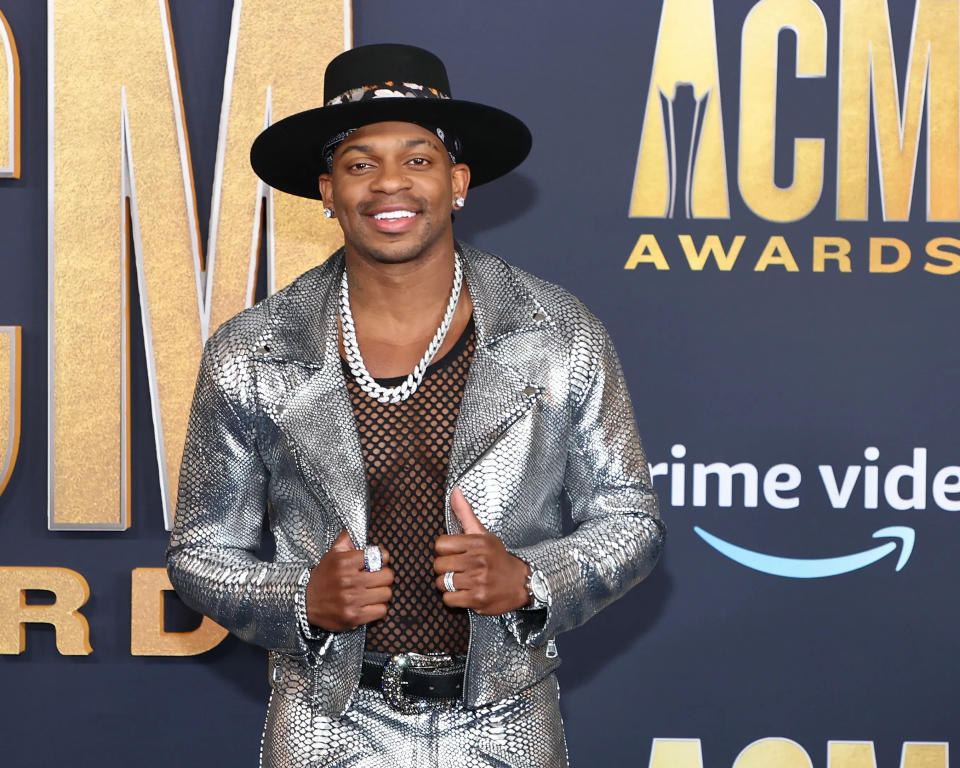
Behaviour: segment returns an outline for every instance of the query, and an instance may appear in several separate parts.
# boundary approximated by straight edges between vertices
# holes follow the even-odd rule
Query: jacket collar
[[[344,252],[341,248],[320,265],[306,273],[266,302],[270,316],[268,333],[257,353],[258,358],[300,363],[314,369],[340,364],[337,325],[340,280],[344,269]],[[514,269],[497,257],[457,242],[457,248],[463,260],[464,280],[473,302],[474,321],[478,347],[492,347],[506,337],[552,325],[550,317],[533,295],[519,280]]]

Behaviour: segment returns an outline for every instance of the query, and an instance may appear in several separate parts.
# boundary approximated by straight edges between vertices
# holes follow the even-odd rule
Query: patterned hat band
[[[363,86],[349,90],[327,101],[324,106],[328,106],[384,98],[412,98],[449,99],[450,96],[434,88],[415,83],[386,81],[384,83]]]
[[[456,165],[460,160],[462,152],[462,144],[460,139],[447,130],[440,127],[418,121],[414,121],[416,124],[436,135],[444,145],[452,164]],[[337,149],[348,136],[357,130],[357,128],[351,128],[334,135],[325,142],[321,151],[321,156],[327,173],[332,173],[334,156]]]

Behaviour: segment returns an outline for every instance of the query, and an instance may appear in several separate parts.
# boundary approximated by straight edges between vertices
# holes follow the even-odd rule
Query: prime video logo
[[[670,450],[674,461],[650,464],[651,477],[665,477],[669,485],[667,491],[659,489],[661,497],[675,507],[686,506],[688,489],[692,507],[706,507],[712,491],[716,493],[710,506],[733,507],[734,483],[742,492],[742,507],[757,508],[761,492],[766,504],[775,509],[796,509],[800,503],[799,493],[803,480],[800,468],[788,463],[775,464],[762,473],[757,465],[747,462],[732,464],[721,462],[687,464],[687,446],[675,443]],[[879,449],[870,445],[862,452],[866,463],[835,467],[826,463],[818,466],[821,487],[833,509],[845,509],[857,498],[867,510],[879,508],[881,495],[889,507],[896,510],[927,509],[929,471],[926,447],[913,448],[911,464],[897,464],[881,473]],[[835,576],[867,567],[899,549],[895,570],[900,571],[907,563],[914,549],[915,531],[908,526],[890,526],[871,532],[874,539],[887,541],[842,556],[797,558],[755,551],[723,539],[698,526],[694,526],[695,533],[713,549],[743,566],[775,576],[808,579]],[[934,505],[945,511],[960,511],[960,466],[948,465],[936,470],[929,485],[929,494]]]

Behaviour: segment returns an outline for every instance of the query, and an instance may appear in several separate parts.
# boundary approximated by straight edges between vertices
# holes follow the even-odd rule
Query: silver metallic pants
[[[380,692],[360,687],[348,711],[339,719],[313,713],[309,704],[276,691],[271,696],[264,732],[261,756],[261,768],[567,768],[568,762],[559,705],[559,690],[553,674],[510,698],[470,711],[457,704],[451,708],[430,710],[422,714],[404,715],[389,707]]]

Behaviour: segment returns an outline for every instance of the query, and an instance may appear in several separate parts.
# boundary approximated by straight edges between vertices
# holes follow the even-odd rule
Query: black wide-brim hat
[[[424,49],[400,44],[379,44],[359,47],[340,54],[329,63],[324,75],[324,106],[294,114],[271,125],[258,136],[251,147],[251,163],[258,176],[276,189],[306,198],[321,199],[317,176],[328,171],[321,151],[328,141],[342,132],[378,122],[395,121],[415,123],[451,133],[459,142],[457,161],[468,164],[471,171],[470,187],[475,187],[504,175],[520,164],[531,150],[531,133],[522,121],[498,108],[451,98],[446,69],[439,58]]]

